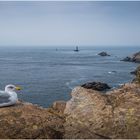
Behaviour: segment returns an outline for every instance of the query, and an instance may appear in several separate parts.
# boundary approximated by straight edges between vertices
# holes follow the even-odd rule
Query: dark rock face
[[[137,71],[135,70],[131,72],[129,73],[135,75],[136,75]]]
[[[140,71],[140,66],[139,66],[136,68],[137,69],[129,73],[136,75],[137,75],[138,71]]]
[[[88,82],[90,83],[86,83],[80,86],[88,89],[90,89],[100,91],[102,91],[112,88],[110,87],[105,83],[97,82]]]
[[[64,124],[65,133],[63,138],[72,139],[70,138],[77,139],[103,139],[107,138],[114,139],[136,139],[140,138],[140,85],[130,83],[132,84],[127,84],[123,85],[120,89],[115,89],[117,90],[110,91],[105,94],[103,94],[97,91],[80,87],[75,88],[72,92],[72,98],[67,102],[66,106],[65,111],[64,111],[67,116],[66,118],[66,122]]]
[[[102,52],[97,55],[104,56],[111,56],[106,52]]]
[[[134,54],[133,53],[132,57],[127,56],[127,57],[121,60],[121,61],[132,62],[140,63],[140,52],[138,52]]]
[[[132,58],[127,56],[127,57],[121,60],[122,61],[127,61],[125,62],[129,61],[127,62],[132,62]]]

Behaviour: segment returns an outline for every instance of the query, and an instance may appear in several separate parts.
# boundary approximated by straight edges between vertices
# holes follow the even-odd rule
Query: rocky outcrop
[[[138,52],[134,54],[130,57],[131,56],[128,56],[120,61],[133,62],[140,63],[140,52]]]
[[[29,139],[55,138],[62,138],[62,136],[64,132],[63,126],[64,120],[64,116],[60,113],[59,113],[52,108],[45,109],[32,104],[19,102],[17,105],[9,107],[1,108],[0,109],[0,138],[3,139]]]
[[[132,83],[130,84],[126,84],[121,87],[121,88],[111,91],[110,91],[105,94],[102,93],[97,91],[80,87],[75,88],[72,92],[72,98],[67,102],[66,107],[64,112],[67,115],[65,124],[64,125],[65,130],[64,137],[65,138],[73,138],[73,139],[77,138],[86,139],[91,138],[89,139],[102,138],[100,139],[109,138],[113,139],[118,138],[122,139],[125,138],[140,138],[140,132],[139,134],[140,126],[140,85],[138,84]]]
[[[102,52],[98,53],[98,55],[103,56],[111,56],[106,52]]]
[[[0,108],[0,138],[3,139],[57,139],[61,138],[70,139],[107,139],[134,139],[140,138],[140,132],[139,134],[140,126],[140,72],[138,69],[135,82],[125,84],[119,88],[113,90],[100,92],[96,90],[102,89],[101,83],[86,83],[83,87],[77,87],[73,89],[71,93],[72,97],[68,102],[62,101],[57,101],[53,103],[52,107],[46,109],[29,103],[18,102],[15,106]]]
[[[128,56],[123,59],[120,61],[132,62],[132,58]]]
[[[97,82],[90,82],[86,83],[80,86],[88,89],[91,89],[99,91],[102,91],[112,88],[110,87],[105,83]]]
[[[66,102],[64,101],[56,101],[52,104],[54,105],[52,106],[54,110],[60,113],[64,113],[65,105],[66,107]]]

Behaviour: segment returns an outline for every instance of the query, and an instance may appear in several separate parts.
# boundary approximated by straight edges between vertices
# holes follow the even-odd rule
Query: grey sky
[[[96,1],[90,2],[49,2],[0,2],[0,46],[34,46],[73,45],[91,45],[106,46],[110,45],[117,46],[125,46],[129,45],[140,46],[140,2],[94,2]]]

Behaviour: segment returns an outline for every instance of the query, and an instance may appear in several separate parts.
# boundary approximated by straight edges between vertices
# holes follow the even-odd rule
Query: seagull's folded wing
[[[10,96],[4,91],[0,91],[0,104],[9,102],[10,100],[9,101]]]

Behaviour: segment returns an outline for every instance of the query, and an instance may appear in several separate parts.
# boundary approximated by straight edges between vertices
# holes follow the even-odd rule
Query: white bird
[[[5,91],[0,91],[0,107],[10,106],[16,104],[16,103],[18,100],[18,99],[17,95],[16,90],[21,90],[21,88],[17,86],[10,84],[6,86],[5,87]]]

